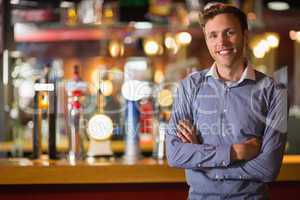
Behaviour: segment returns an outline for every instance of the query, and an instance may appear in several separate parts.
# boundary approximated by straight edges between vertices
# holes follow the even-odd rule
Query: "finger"
[[[251,138],[247,140],[244,142],[245,144],[260,145],[261,144],[261,140],[255,137],[254,137],[252,138]]]
[[[244,143],[246,144],[255,142],[257,139],[254,137],[247,139]]]
[[[185,138],[185,140],[190,141],[191,141],[190,136],[190,134],[184,129],[180,126],[178,124],[177,128],[178,132],[181,136]]]
[[[189,128],[193,127],[189,120],[180,120],[179,123],[180,124],[187,128]]]
[[[188,138],[189,138],[191,143],[197,143],[197,144],[201,143],[201,142],[198,137],[195,131],[195,127],[191,124],[189,120],[182,120],[179,122],[179,126],[183,129],[186,130],[187,134],[188,132]]]
[[[194,127],[190,120],[182,120],[186,126],[191,127],[193,130]]]
[[[193,128],[190,124],[183,121],[181,121],[180,120],[179,125],[188,132],[191,133],[193,133]]]
[[[194,132],[189,129],[186,129],[184,126],[180,125],[179,124],[178,128],[185,137],[191,142],[193,141],[193,139],[195,136]]]
[[[177,132],[177,136],[180,138],[183,143],[188,143],[188,140],[179,132]]]
[[[182,135],[186,138],[184,139],[186,139],[190,142],[192,142],[192,138],[191,133],[190,133],[184,129],[184,128],[179,125],[177,126],[179,127],[177,127],[179,131],[181,134]]]

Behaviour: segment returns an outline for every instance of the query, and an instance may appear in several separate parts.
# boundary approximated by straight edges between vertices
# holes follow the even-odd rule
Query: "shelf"
[[[59,26],[58,24],[50,26],[40,26],[32,24],[19,24],[21,23],[15,25],[14,32],[14,38],[16,42],[50,42],[71,41],[94,40],[101,40],[111,38],[112,34],[116,37],[122,37],[126,32],[123,26],[116,27],[94,26],[85,26],[75,27],[69,26],[71,27]]]
[[[15,42],[51,42],[74,41],[81,41],[92,40],[90,41],[108,40],[114,38],[124,38],[128,35],[131,35],[135,37],[143,37],[149,35],[153,33],[163,33],[169,31],[175,32],[184,30],[189,32],[193,35],[197,35],[202,34],[202,30],[198,27],[189,28],[180,26],[173,28],[168,26],[162,25],[155,25],[151,28],[141,29],[136,29],[131,23],[125,24],[101,25],[91,25],[69,26],[64,26],[60,24],[55,23],[51,24],[42,25],[27,23],[17,23],[14,27],[14,38]]]

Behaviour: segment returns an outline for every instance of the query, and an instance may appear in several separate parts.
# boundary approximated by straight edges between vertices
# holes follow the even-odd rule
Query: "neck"
[[[241,77],[245,68],[244,60],[242,60],[242,61],[234,65],[229,66],[221,65],[216,65],[217,72],[220,78],[221,79],[225,81],[236,81],[240,80]]]

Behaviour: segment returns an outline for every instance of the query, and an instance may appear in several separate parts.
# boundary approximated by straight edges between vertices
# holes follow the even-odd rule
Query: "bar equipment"
[[[87,86],[86,82],[82,81],[79,74],[79,66],[75,64],[73,71],[73,80],[68,82],[67,82],[66,86],[68,102],[68,121],[69,129],[68,133],[69,143],[69,149],[68,158],[71,163],[76,163],[77,160],[81,160],[84,158],[84,154],[82,126],[83,115],[82,112],[82,100],[87,91]]]
[[[113,123],[111,119],[107,116],[103,114],[96,114],[90,119],[88,123],[87,132],[90,138],[88,152],[87,151],[87,156],[91,157],[96,156],[109,156],[113,155],[113,153],[111,147],[111,141],[109,140],[112,135],[113,131]]]
[[[56,99],[55,82],[50,82],[49,79],[50,65],[45,65],[42,77],[36,80],[34,86],[35,96],[34,94],[33,106],[34,110],[33,119],[34,126],[33,127],[33,151],[32,158],[39,159],[42,153],[42,131],[48,129],[48,149],[49,159],[53,159],[57,158],[56,151],[56,106],[57,104]]]
[[[171,111],[171,107],[173,103],[173,96],[172,91],[169,87],[165,87],[160,89],[157,96],[157,101],[159,110],[158,117],[159,121],[158,124],[158,129],[155,135],[154,136],[153,157],[157,159],[161,159],[161,160],[165,158],[165,137],[166,131],[168,127],[168,121],[170,117]]]
[[[125,124],[125,153],[124,158],[126,162],[132,163],[136,162],[141,156],[140,149],[140,114],[140,104],[139,104],[142,99],[149,98],[152,93],[152,89],[149,81],[151,76],[148,65],[148,60],[142,57],[140,58],[134,57],[136,58],[129,58],[125,65],[125,76],[124,83],[122,87],[122,94],[126,101]]]

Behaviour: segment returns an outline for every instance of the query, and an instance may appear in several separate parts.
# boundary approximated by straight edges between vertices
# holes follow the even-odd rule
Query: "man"
[[[253,69],[251,65],[244,56],[247,40],[247,19],[245,14],[235,7],[219,3],[204,9],[202,16],[202,25],[208,49],[215,62],[211,68],[197,72],[191,74],[180,83],[173,107],[172,114],[166,136],[167,156],[169,166],[186,168],[186,178],[189,185],[189,199],[268,199],[266,183],[275,180],[281,165],[285,145],[287,112],[286,95],[286,90],[281,84],[277,83],[271,78]]]

